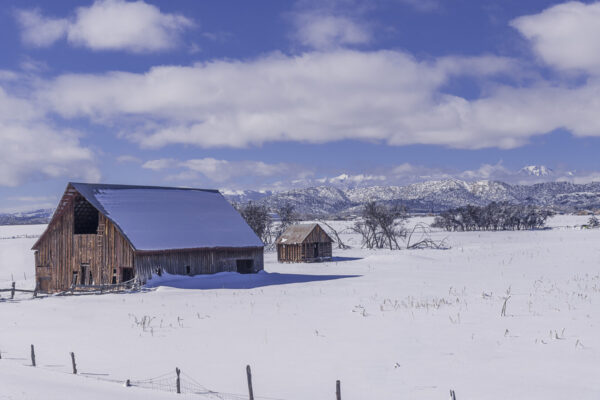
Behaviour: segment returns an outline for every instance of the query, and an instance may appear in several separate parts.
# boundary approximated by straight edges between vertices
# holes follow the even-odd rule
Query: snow
[[[97,185],[74,183],[73,186],[89,201],[114,222],[115,222],[137,250],[191,249],[195,248],[230,247],[259,247],[264,245],[239,214],[225,199],[220,193],[213,191],[167,188],[155,188],[112,185]]]
[[[83,376],[74,376],[63,371],[57,371],[58,366],[42,366],[38,368],[33,368],[21,360],[7,360],[0,364],[0,376],[2,380],[2,393],[0,399],[5,400],[27,400],[36,399],[55,400],[76,399],[99,400],[126,398],[134,400],[178,398],[176,394],[171,395],[159,392],[132,387],[125,389],[115,383],[96,380],[92,376],[87,379]]]
[[[553,170],[543,165],[530,165],[522,168],[519,172],[521,174],[538,177],[543,177],[548,176],[553,174]]]
[[[333,398],[336,379],[341,379],[343,399],[447,399],[451,388],[459,399],[500,400],[597,399],[600,388],[598,377],[600,357],[600,270],[600,230],[580,230],[572,227],[587,222],[587,217],[559,216],[550,219],[551,230],[518,232],[433,232],[436,238],[447,237],[451,250],[378,251],[361,249],[359,238],[345,229],[341,237],[354,248],[344,251],[335,249],[333,262],[308,264],[278,264],[275,253],[265,253],[265,272],[253,275],[226,273],[197,277],[154,276],[145,292],[96,296],[64,297],[0,302],[1,398],[108,398],[166,397],[170,394],[130,387],[70,375],[69,352],[75,351],[80,371],[120,382],[129,379],[144,379],[172,371],[176,366],[210,389],[230,393],[246,394],[245,365],[252,365],[255,395],[289,400]],[[1,273],[6,276],[4,263],[8,262],[16,274],[33,274],[33,267],[19,251],[31,245],[35,239],[12,239],[3,241]],[[38,368],[26,367],[31,343],[36,345]],[[505,318],[500,315],[506,292],[511,289]],[[342,231],[350,222],[331,221]],[[409,224],[432,220],[427,217],[410,220]]]
[[[31,248],[36,239],[45,229],[47,225],[16,225],[14,226],[0,226],[0,287],[7,287],[7,282],[18,281],[21,288],[24,284],[29,288],[35,286],[34,257]]]

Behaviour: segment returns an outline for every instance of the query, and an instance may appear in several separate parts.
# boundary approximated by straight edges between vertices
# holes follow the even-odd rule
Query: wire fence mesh
[[[125,378],[121,379],[113,377],[109,374],[105,376],[83,372],[78,372],[77,376],[89,379],[117,384],[127,387],[134,387],[148,390],[177,393],[179,388],[179,395],[188,398],[193,398],[211,400],[244,400],[249,398],[248,394],[240,394],[215,391],[210,389],[188,374],[181,372],[179,376],[179,386],[178,383],[178,375],[175,370],[151,378],[134,380]],[[0,362],[17,362],[23,365],[30,365],[30,357],[0,350]],[[74,373],[56,369],[57,365],[38,364],[36,368],[53,372],[72,375]],[[255,400],[286,400],[281,398],[254,396]]]

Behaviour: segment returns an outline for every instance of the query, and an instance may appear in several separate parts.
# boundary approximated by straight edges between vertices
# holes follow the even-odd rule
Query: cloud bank
[[[139,53],[162,51],[175,47],[179,44],[181,33],[195,25],[192,21],[182,15],[163,13],[155,6],[142,1],[128,2],[121,0],[97,0],[91,6],[76,8],[74,16],[67,18],[54,18],[44,16],[39,9],[18,10],[16,16],[21,28],[21,36],[24,43],[39,47],[46,47],[65,37],[69,44],[94,50],[121,50]]]
[[[45,118],[33,104],[26,100],[9,94],[0,86],[0,186],[16,186],[33,178],[52,178],[68,175],[72,177],[93,181],[99,179],[100,173],[95,165],[92,151],[79,143],[79,134],[70,130],[56,127]]]
[[[404,52],[394,51],[363,52],[340,49],[328,52],[310,52],[299,55],[272,54],[249,61],[218,60],[186,67],[178,66],[155,67],[142,74],[115,72],[97,75],[83,74],[66,74],[47,82],[37,90],[38,101],[64,118],[86,117],[97,123],[124,127],[121,134],[145,148],[158,148],[173,144],[186,144],[204,147],[243,147],[271,142],[291,141],[322,143],[347,139],[379,141],[392,145],[435,144],[461,148],[480,148],[488,146],[513,147],[523,143],[532,133],[527,127],[497,123],[496,109],[490,110],[487,102],[470,102],[463,98],[441,92],[440,88],[454,76],[462,75],[481,78],[514,71],[512,60],[492,56],[443,58],[431,61],[419,61]]]

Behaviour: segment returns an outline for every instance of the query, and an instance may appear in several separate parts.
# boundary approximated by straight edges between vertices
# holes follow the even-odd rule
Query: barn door
[[[80,280],[79,285],[84,285],[91,284],[91,278],[89,283],[87,280],[90,270],[90,264],[88,263],[81,263],[80,266],[80,277],[79,275]]]
[[[313,258],[318,258],[319,256],[319,245],[320,244],[316,243],[314,245],[314,254]]]
[[[253,260],[251,259],[239,259],[241,260],[236,260],[237,273],[246,274],[252,273],[253,265]]]
[[[134,269],[129,267],[122,267],[121,270],[121,282],[126,282],[132,280],[134,277]]]

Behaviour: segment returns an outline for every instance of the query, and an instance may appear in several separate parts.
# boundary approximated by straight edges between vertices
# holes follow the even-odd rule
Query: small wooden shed
[[[318,223],[312,224],[301,224],[289,226],[286,230],[276,241],[277,247],[278,262],[312,262],[328,260],[332,258],[332,245],[333,241]]]

